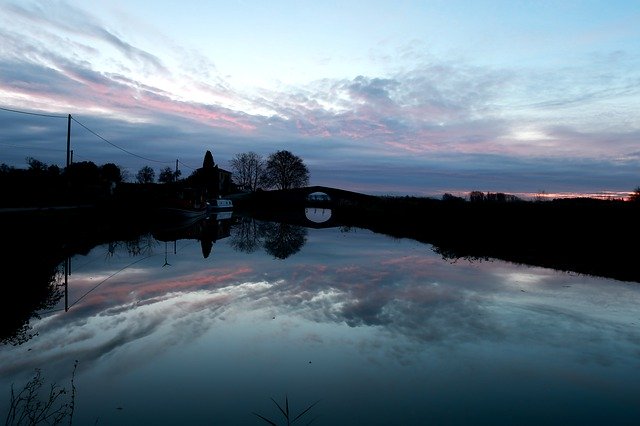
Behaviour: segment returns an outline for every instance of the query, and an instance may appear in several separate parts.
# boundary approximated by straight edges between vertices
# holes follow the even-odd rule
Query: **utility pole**
[[[176,159],[175,174],[175,178],[177,182],[178,176],[178,159]]]
[[[68,166],[70,165],[72,160],[71,159],[70,141],[71,123],[71,114],[68,114],[68,118],[67,139],[67,150],[66,163],[66,167],[70,167]]]

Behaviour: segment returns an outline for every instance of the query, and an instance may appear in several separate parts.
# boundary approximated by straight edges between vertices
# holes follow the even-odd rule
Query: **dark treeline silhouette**
[[[2,188],[2,197],[0,197],[0,207],[20,207],[43,206],[96,202],[112,195],[117,184],[121,183],[123,179],[123,172],[120,167],[112,163],[100,165],[87,161],[73,163],[66,168],[62,169],[55,165],[49,165],[33,158],[27,158],[28,168],[22,169],[8,166],[4,164],[0,165],[0,188]]]
[[[479,192],[469,201],[449,194],[441,200],[415,197],[378,197],[321,187],[313,187],[284,191],[262,191],[236,203],[256,217],[265,220],[278,220],[293,224],[301,224],[302,210],[310,193],[320,190],[328,194],[331,200],[321,202],[332,209],[331,226],[347,226],[360,227],[397,237],[410,238],[430,244],[445,258],[496,259],[630,281],[640,281],[640,270],[637,266],[637,253],[632,244],[640,238],[640,229],[637,225],[640,208],[640,197],[631,197],[632,201],[591,199],[587,198],[558,199],[550,201],[524,201],[508,194]]]
[[[446,258],[496,259],[630,281],[640,281],[640,270],[637,266],[637,251],[633,244],[640,236],[640,229],[637,225],[640,209],[640,203],[583,198],[561,199],[545,202],[507,202],[498,199],[479,202],[463,202],[459,200],[438,200],[412,197],[390,198],[371,199],[367,204],[339,205],[333,209],[336,220],[346,225],[362,227],[394,236],[410,238],[432,244],[435,250]]]

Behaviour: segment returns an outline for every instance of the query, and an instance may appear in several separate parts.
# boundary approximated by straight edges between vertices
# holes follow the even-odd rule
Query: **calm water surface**
[[[247,220],[237,223],[221,222],[214,244],[174,233],[97,246],[86,255],[73,257],[68,294],[69,312],[64,311],[64,302],[30,323],[37,335],[20,346],[0,346],[0,408],[6,412],[11,384],[19,389],[39,367],[47,381],[67,385],[77,359],[74,424],[133,425],[149,424],[266,425],[254,412],[282,425],[284,419],[270,398],[283,404],[286,395],[294,415],[318,401],[296,424],[354,425],[527,424],[640,424],[640,284],[619,282],[494,261],[444,261],[427,245],[410,240],[399,240],[360,229],[312,229]]]

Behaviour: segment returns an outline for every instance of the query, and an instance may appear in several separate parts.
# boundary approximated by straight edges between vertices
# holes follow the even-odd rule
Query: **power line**
[[[148,161],[157,163],[168,164],[172,163],[172,161],[163,161],[152,159],[136,154],[121,147],[111,142],[96,132],[92,130],[77,120],[75,117],[71,116],[72,120],[88,131],[95,136],[112,146],[128,154],[141,159]]]
[[[196,170],[196,168],[192,167],[188,165],[187,165],[180,160],[178,160],[178,163],[185,167],[186,167],[192,170]]]
[[[92,134],[110,145],[132,156],[151,162],[165,164],[172,164],[174,161],[166,161],[156,160],[136,154],[126,149],[121,147],[105,138],[76,119],[76,118],[70,115],[64,116],[60,115],[37,113],[2,107],[0,107],[0,110],[27,115],[54,118],[63,118],[68,119],[69,117],[79,125]],[[196,170],[196,168],[190,166],[178,160],[179,164],[191,170]],[[2,145],[18,148],[22,148],[24,147],[5,144],[1,144]],[[47,148],[38,148],[42,150]],[[63,150],[54,150],[58,152]],[[46,149],[52,151],[54,149]]]
[[[67,118],[66,116],[49,114],[37,113],[24,111],[13,109],[2,107],[0,107],[0,110],[16,113],[27,115],[46,117],[53,118]]]
[[[154,256],[157,256],[157,254],[152,254],[142,258],[136,260],[115,272],[110,275],[94,286],[66,308],[61,308],[40,312],[40,315],[46,315],[52,313],[70,309],[75,305],[82,300],[89,294],[95,290],[108,280],[126,269],[140,262],[148,259]]]
[[[152,254],[143,258],[136,260],[117,271],[113,273],[93,287],[80,297],[74,302],[67,307],[70,309],[79,302],[84,299],[87,295],[95,290],[105,282],[114,276],[128,268],[138,263],[157,255],[158,254]]]

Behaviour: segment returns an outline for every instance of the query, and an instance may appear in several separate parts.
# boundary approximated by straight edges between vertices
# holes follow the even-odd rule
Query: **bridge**
[[[251,195],[251,201],[255,210],[255,216],[266,220],[273,219],[292,224],[313,228],[326,228],[340,226],[339,213],[335,208],[343,206],[351,206],[369,202],[376,197],[351,191],[322,186],[311,186],[301,188],[256,192]],[[332,215],[328,220],[318,223],[309,219],[305,208],[313,209],[318,208],[332,209]],[[316,197],[310,198],[311,194],[326,193],[326,197]]]
[[[298,205],[322,205],[330,208],[342,205],[350,205],[369,201],[375,197],[364,194],[330,187],[320,186],[310,186],[307,187],[283,190],[264,191],[253,194],[256,200],[261,203],[266,202],[270,204],[270,207]],[[321,193],[328,195],[323,199],[310,199],[310,194]]]

